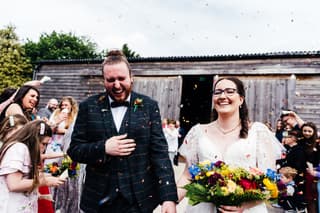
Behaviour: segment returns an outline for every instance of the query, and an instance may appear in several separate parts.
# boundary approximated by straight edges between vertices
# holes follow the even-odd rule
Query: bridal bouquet
[[[211,202],[218,206],[221,205],[225,205],[240,206],[243,202],[275,199],[278,195],[278,191],[276,183],[276,173],[270,170],[265,174],[254,168],[248,171],[240,167],[232,167],[221,161],[218,161],[214,163],[207,161],[189,166],[189,171],[192,177],[191,183],[184,186],[187,191],[186,195],[189,199],[189,205],[195,205],[201,202]]]
[[[77,176],[77,172],[80,168],[80,164],[74,161],[68,156],[66,155],[63,159],[60,166],[57,162],[54,162],[46,165],[43,172],[49,173],[53,176],[59,176],[63,178],[72,177],[73,177]]]

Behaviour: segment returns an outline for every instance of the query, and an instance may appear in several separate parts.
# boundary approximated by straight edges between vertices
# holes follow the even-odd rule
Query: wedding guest
[[[294,111],[290,110],[283,110],[281,116],[282,121],[284,125],[284,128],[288,131],[292,130],[296,130],[299,131],[301,127],[304,123],[303,119],[299,116]]]
[[[38,186],[44,185],[55,186],[59,186],[64,181],[56,177],[49,177],[42,175],[44,174],[39,175],[39,166],[41,162],[40,153],[44,151],[46,146],[52,134],[51,128],[44,121],[34,121],[28,123],[11,137],[4,141],[4,143],[0,150],[0,208],[0,212],[6,213],[19,212],[37,212],[37,201],[38,197],[37,190]]]
[[[185,131],[183,127],[181,127],[180,122],[178,119],[176,122],[176,126],[175,124],[177,131],[178,129],[179,137],[178,139],[179,147],[182,145],[183,141],[184,138],[186,133],[185,132]]]
[[[317,143],[318,134],[317,133],[317,129],[316,125],[312,122],[305,122],[301,127],[302,134],[302,138],[298,141],[299,145],[302,146],[305,153],[306,159],[306,161],[312,164],[315,169],[319,164],[319,157],[320,153],[318,144]],[[305,198],[308,204],[308,212],[311,213],[316,213],[317,211],[317,200],[318,196],[317,191],[317,178],[314,177],[307,172],[304,176],[305,182]]]
[[[109,52],[102,65],[104,84],[106,92],[90,97],[80,104],[78,116],[76,120],[68,153],[74,161],[86,164],[86,177],[81,198],[80,208],[84,212],[124,212],[131,213],[135,212],[150,213],[161,203],[163,213],[176,213],[175,203],[177,200],[176,187],[173,170],[168,155],[168,147],[162,130],[160,112],[157,102],[146,96],[132,91],[133,79],[130,65],[122,52],[117,49]]]
[[[176,122],[175,120],[170,120],[169,119],[167,128],[165,128],[163,129],[166,140],[168,144],[168,149],[170,161],[171,161],[172,165],[174,165],[174,158],[177,153],[178,147],[178,143],[179,133],[175,126]]]
[[[50,118],[52,114],[56,109],[58,105],[59,104],[57,99],[53,98],[51,98],[48,102],[46,106],[47,107],[42,108],[38,110],[37,115],[41,117],[39,118],[45,118],[50,119]]]
[[[282,143],[283,136],[283,132],[286,130],[284,130],[284,126],[282,120],[283,119],[278,119],[276,123],[276,126],[275,135],[279,142]]]
[[[85,171],[84,170],[85,166],[84,165],[80,165],[80,170],[78,171],[76,176],[71,178],[67,178],[64,184],[54,190],[55,209],[61,213],[78,212],[80,212],[80,197],[82,189],[82,185],[84,184]],[[66,153],[71,141],[71,137],[73,130],[74,126],[74,122],[70,124],[70,125],[62,140],[62,145],[63,143],[62,149],[63,153]]]
[[[290,212],[301,211],[301,212],[306,209],[305,205],[302,192],[299,192],[299,191],[296,184],[294,180],[297,174],[297,170],[293,168],[289,167],[282,167],[279,172],[281,175],[281,182],[286,185],[286,190],[284,194],[280,195],[279,199],[278,197],[278,202],[281,207],[286,211]]]
[[[63,149],[64,144],[63,143],[62,144],[64,135],[67,131],[69,127],[74,121],[77,115],[78,111],[78,105],[76,101],[73,97],[69,96],[67,96],[62,98],[58,106],[58,107],[53,113],[49,120],[49,125],[50,123],[53,129],[53,135],[46,150],[46,154],[55,153],[61,153]],[[59,159],[46,159],[45,161],[45,165],[57,161],[59,161]]]
[[[286,136],[283,138],[283,142],[288,148],[285,157],[281,163],[280,167],[284,167],[288,166],[293,168],[297,170],[299,176],[303,177],[306,169],[306,156],[304,151],[302,147],[298,145],[298,136],[301,134],[297,131],[293,130],[292,131],[288,131]],[[296,180],[296,183],[298,183],[298,180]]]
[[[183,143],[179,150],[180,154],[186,159],[186,166],[184,171],[177,183],[179,198],[180,202],[186,195],[186,190],[181,188],[190,182],[191,178],[188,167],[196,163],[207,160],[214,162],[219,161],[223,161],[232,166],[241,167],[246,169],[258,167],[260,170],[265,171],[269,168],[275,170],[275,160],[281,157],[281,152],[283,148],[274,135],[263,123],[256,122],[250,123],[248,115],[248,110],[245,98],[245,89],[242,81],[237,78],[231,77],[218,79],[214,85],[213,96],[213,122],[206,124],[198,124],[192,127],[187,134]],[[238,206],[219,206],[219,212],[234,212],[267,213],[266,205],[262,202],[251,202],[249,203],[243,203]],[[201,203],[194,206],[187,206],[186,212],[205,213],[216,212],[216,206],[212,203]]]
[[[318,199],[317,197],[318,205],[318,212],[320,212],[320,163],[315,169],[309,168],[307,170],[309,174],[316,178],[317,178],[317,187]]]
[[[15,96],[13,100],[13,103],[10,104],[4,108],[0,115],[0,121],[2,121],[6,116],[18,114],[25,116],[30,122],[32,119],[32,113],[33,109],[37,107],[39,103],[40,98],[40,94],[37,88],[32,86],[26,85],[20,88]]]
[[[17,93],[19,89],[9,87],[5,89],[4,90],[0,95],[0,114],[9,104],[13,103],[15,96]],[[42,81],[40,80],[33,80],[31,81],[27,81],[27,82],[23,84],[26,85],[32,86],[38,88],[42,83]]]

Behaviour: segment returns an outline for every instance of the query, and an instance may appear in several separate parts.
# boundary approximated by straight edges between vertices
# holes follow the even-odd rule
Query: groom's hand
[[[126,156],[131,154],[135,149],[136,144],[135,143],[134,139],[127,139],[127,134],[122,134],[124,135],[114,136],[108,139],[105,143],[105,150],[106,154],[113,156]]]

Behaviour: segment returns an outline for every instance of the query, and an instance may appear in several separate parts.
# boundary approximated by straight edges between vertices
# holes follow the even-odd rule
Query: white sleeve
[[[267,169],[271,169],[275,170],[276,168],[276,160],[281,158],[281,156],[282,152],[286,150],[285,149],[282,145],[276,138],[272,132],[263,124],[261,123],[256,122],[255,121],[254,126],[256,133],[256,144],[257,154],[256,152],[257,160],[257,164],[258,168],[265,172]]]
[[[198,156],[199,132],[200,124],[198,124],[193,127],[190,130],[185,137],[183,142],[179,149],[179,153],[185,158],[188,166],[189,166],[192,164],[198,163],[199,159]]]
[[[31,161],[29,152],[28,148],[25,144],[17,142],[10,147],[8,149],[5,153],[1,162],[0,167],[0,175],[3,175],[13,173],[19,171],[23,173],[29,173],[30,171]]]

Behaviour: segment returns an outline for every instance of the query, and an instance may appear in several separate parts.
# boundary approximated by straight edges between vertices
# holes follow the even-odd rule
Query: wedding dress
[[[203,129],[200,124],[198,124],[191,128],[179,150],[180,154],[185,157],[188,166],[202,161],[209,160],[215,162],[221,160],[232,166],[241,167],[248,169],[251,167],[255,168],[257,167],[264,172],[269,168],[275,169],[275,160],[280,158],[281,153],[284,149],[277,140],[274,135],[264,124],[257,122],[253,123],[248,132],[248,137],[245,139],[240,139],[231,144],[223,153],[221,144],[224,141],[218,141],[214,138],[209,138]],[[194,206],[187,205],[186,213],[215,213],[217,208],[211,203],[201,203]],[[248,213],[267,213],[267,209],[265,203],[262,203],[252,208],[248,209],[243,212]]]

